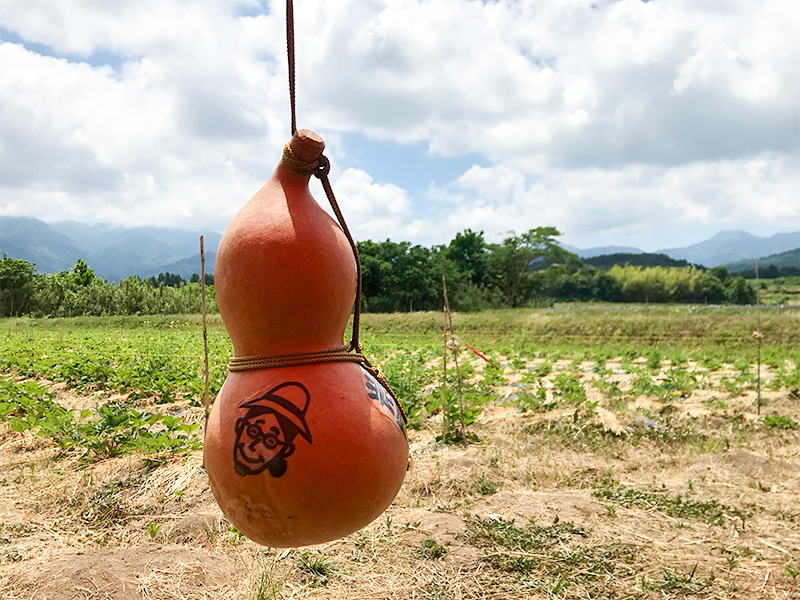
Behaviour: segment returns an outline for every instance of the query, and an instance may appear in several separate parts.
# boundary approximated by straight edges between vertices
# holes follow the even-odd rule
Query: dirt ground
[[[568,409],[523,412],[503,399],[486,405],[471,429],[478,439],[466,447],[437,444],[441,415],[433,415],[421,429],[409,431],[412,466],[402,490],[386,513],[368,527],[343,539],[316,547],[281,550],[258,547],[232,528],[213,501],[200,452],[156,463],[138,455],[85,465],[75,456],[64,456],[44,438],[0,428],[0,598],[8,600],[264,600],[273,598],[390,599],[645,598],[800,599],[800,436],[796,430],[765,427],[756,412],[752,390],[720,402],[705,388],[668,403],[643,396],[620,407],[597,393],[597,408],[582,416]],[[800,403],[781,391],[770,392],[764,414],[789,415],[800,421]],[[55,386],[59,403],[76,408],[98,401]],[[582,375],[591,401],[594,393],[588,368]],[[508,386],[506,397],[520,388]]]

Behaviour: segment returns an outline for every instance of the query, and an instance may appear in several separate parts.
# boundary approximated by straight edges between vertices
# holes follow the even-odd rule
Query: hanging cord
[[[357,281],[353,315],[352,333],[350,343],[333,349],[273,355],[233,357],[228,366],[228,371],[240,371],[337,362],[353,362],[358,363],[378,380],[392,398],[405,423],[407,423],[407,417],[397,397],[389,385],[385,375],[362,354],[362,349],[359,339],[362,286],[362,274],[359,254],[355,243],[333,192],[328,176],[330,169],[330,160],[323,155],[311,162],[304,162],[296,157],[291,148],[291,143],[286,143],[282,159],[286,166],[302,174],[316,176],[320,181],[339,224],[351,247],[356,264]]]
[[[357,246],[349,230],[334,194],[328,177],[330,170],[330,160],[322,154],[312,162],[305,162],[296,156],[289,141],[284,147],[282,161],[286,166],[299,173],[306,175],[313,175],[319,179],[338,222],[350,245],[356,264],[357,282],[353,313],[352,334],[349,344],[333,349],[263,356],[232,357],[228,366],[229,371],[242,371],[339,362],[354,362],[359,364],[379,381],[393,400],[404,422],[407,423],[407,417],[399,400],[389,385],[385,375],[363,355],[359,338],[362,289],[362,269]],[[287,0],[286,8],[288,68],[292,135],[296,134],[295,79],[294,27],[293,18],[293,0]]]
[[[292,135],[296,132],[295,84],[295,66],[294,33],[293,0],[287,0],[286,5],[286,31],[287,45],[288,67],[289,89],[291,113],[291,131]]]
[[[313,175],[319,179],[338,222],[350,245],[356,263],[357,275],[356,295],[354,304],[352,334],[349,346],[351,351],[360,352],[361,350],[359,338],[362,288],[362,271],[359,253],[334,194],[328,176],[330,169],[330,160],[322,154],[316,160],[309,162],[304,162],[296,157],[291,147],[291,142],[287,142],[284,148],[282,160],[286,166],[304,175]]]

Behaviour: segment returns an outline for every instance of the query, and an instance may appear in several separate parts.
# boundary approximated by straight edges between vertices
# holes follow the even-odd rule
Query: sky
[[[315,130],[326,140],[333,189],[355,238],[442,245],[467,228],[482,232],[490,243],[538,226],[557,226],[561,242],[582,248],[616,245],[651,251],[697,243],[724,229],[742,229],[762,236],[800,230],[800,7],[794,0],[295,0],[298,127]],[[0,215],[219,231],[272,174],[290,134],[284,1],[255,0],[1,0],[0,5]],[[323,205],[323,189],[314,180],[311,190]]]

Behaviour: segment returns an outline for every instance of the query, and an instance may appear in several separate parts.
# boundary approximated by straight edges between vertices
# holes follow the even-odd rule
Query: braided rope
[[[275,368],[290,366],[327,363],[344,361],[362,363],[367,359],[359,353],[349,353],[347,345],[332,349],[261,356],[244,356],[231,358],[228,367],[228,371],[240,371]]]
[[[282,162],[291,169],[303,175],[314,175],[320,178],[327,175],[330,169],[330,161],[322,154],[319,158],[309,162],[304,162],[297,157],[291,147],[291,141],[285,144],[282,156]]]
[[[286,29],[289,87],[291,115],[291,131],[293,135],[296,130],[296,104],[295,81],[295,59],[294,36],[294,27],[293,0],[286,0]]]
[[[360,345],[357,352],[350,351],[347,344],[333,349],[281,354],[272,355],[233,357],[229,360],[228,370],[234,372],[307,365],[322,364],[338,362],[348,362],[357,363],[372,375],[383,386],[394,402],[400,413],[404,423],[407,423],[407,417],[399,400],[389,385],[385,375],[370,363],[368,359],[362,354]]]

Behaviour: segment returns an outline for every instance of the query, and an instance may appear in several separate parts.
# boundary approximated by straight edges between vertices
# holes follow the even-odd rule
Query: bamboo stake
[[[463,446],[467,445],[463,404],[463,398],[459,364],[458,359],[458,347],[454,345],[451,349],[453,353],[456,371],[457,391],[462,440]],[[446,325],[453,337],[451,338],[455,345],[454,331],[445,282],[443,275],[443,287],[446,321]],[[445,349],[447,346],[447,334],[445,337]]]
[[[442,398],[443,421],[442,430],[442,443],[446,443],[449,419],[448,414],[447,391],[447,334],[448,318],[447,311],[446,288],[445,277],[443,273],[442,279],[445,301],[443,312],[444,319],[443,340],[443,367]]]
[[[758,258],[756,258],[755,265],[756,287],[756,305],[757,327],[753,335],[757,343],[757,397],[756,401],[757,409],[757,415],[761,414],[762,399],[761,394],[761,348],[763,336],[760,330],[760,286],[758,262]]]
[[[204,242],[204,238],[201,234],[200,239],[201,271],[201,291],[202,313],[202,320],[204,347],[204,364],[205,382],[204,399],[205,421],[206,425],[210,413],[209,376],[209,360],[208,343],[206,309],[205,276],[205,265]]]

